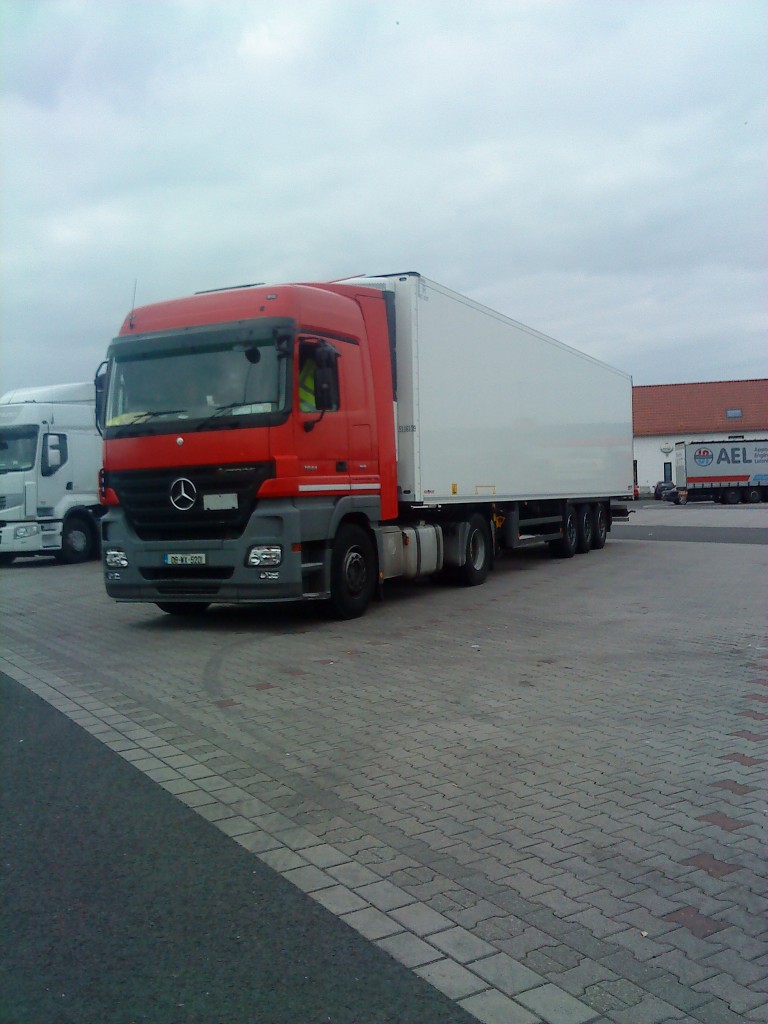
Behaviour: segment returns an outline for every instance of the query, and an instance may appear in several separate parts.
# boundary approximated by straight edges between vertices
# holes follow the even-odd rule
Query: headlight
[[[14,539],[22,539],[34,536],[40,533],[40,528],[38,524],[25,525],[17,526],[14,531]]]
[[[282,547],[278,545],[259,545],[251,548],[246,558],[245,565],[251,567],[275,567],[280,565],[282,560]]]
[[[120,549],[110,549],[105,550],[104,554],[105,564],[108,568],[126,568],[129,564],[128,560],[124,552]]]

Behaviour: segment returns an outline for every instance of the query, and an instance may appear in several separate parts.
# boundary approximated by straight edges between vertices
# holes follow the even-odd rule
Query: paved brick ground
[[[503,560],[484,587],[464,591],[428,585],[394,586],[365,619],[345,624],[327,622],[316,609],[213,609],[201,620],[182,623],[146,606],[117,606],[104,597],[99,567],[20,563],[0,573],[5,645],[0,668],[53,703],[183,802],[485,1022],[561,1024],[768,1021],[766,871],[760,848],[768,702],[768,644],[765,627],[767,549],[753,545],[611,541],[604,551],[562,562],[537,552]]]

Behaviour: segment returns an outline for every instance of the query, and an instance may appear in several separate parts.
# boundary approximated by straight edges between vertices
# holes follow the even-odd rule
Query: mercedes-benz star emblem
[[[172,505],[178,510],[183,512],[191,509],[195,504],[197,492],[193,482],[186,478],[178,478],[172,484],[170,490],[170,500]]]

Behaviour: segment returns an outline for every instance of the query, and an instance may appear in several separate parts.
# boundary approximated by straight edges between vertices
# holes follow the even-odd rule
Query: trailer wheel
[[[464,565],[460,566],[458,572],[458,581],[465,586],[476,586],[485,582],[491,565],[491,537],[488,522],[481,514],[473,514],[468,521],[469,529],[466,544]]]
[[[162,611],[168,614],[187,616],[197,616],[201,615],[207,611],[209,604],[204,602],[158,602],[157,607]]]
[[[94,535],[89,523],[84,517],[77,515],[72,515],[63,523],[61,550],[54,555],[58,561],[64,564],[79,564],[87,561],[93,556],[95,548]]]
[[[761,501],[760,489],[756,488],[750,488],[745,495],[745,501],[751,504],[758,503]]]
[[[563,521],[563,528],[562,537],[558,540],[550,543],[550,551],[555,557],[564,558],[570,558],[574,556],[577,550],[578,536],[578,530],[576,512],[575,507],[569,504],[566,509]]]
[[[723,494],[722,499],[724,504],[733,505],[738,504],[741,499],[741,495],[738,489],[728,489]]]
[[[584,504],[576,507],[577,544],[576,549],[578,553],[587,553],[592,549],[593,543],[593,518],[591,506]]]
[[[361,616],[365,611],[372,598],[376,584],[376,565],[374,551],[370,538],[363,528],[352,524],[340,527],[333,544],[331,559],[331,589],[330,604],[333,614],[340,619],[351,619]]]
[[[593,519],[592,548],[598,550],[604,548],[607,540],[607,519],[605,507],[602,503],[597,503],[592,510]]]

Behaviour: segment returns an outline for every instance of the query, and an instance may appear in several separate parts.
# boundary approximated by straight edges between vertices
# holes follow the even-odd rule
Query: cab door
[[[349,456],[349,413],[345,406],[345,344],[314,336],[299,338],[295,350],[293,403],[296,414],[294,418],[299,494],[306,497],[341,496],[350,493]],[[324,399],[319,398],[318,391],[321,383],[327,385],[331,382],[330,394],[326,385]]]
[[[36,507],[33,511],[27,510],[27,514],[36,514],[42,517],[53,517],[62,498],[68,490],[72,490],[71,467],[69,452],[69,433],[50,427],[42,432],[39,468],[35,499]]]

